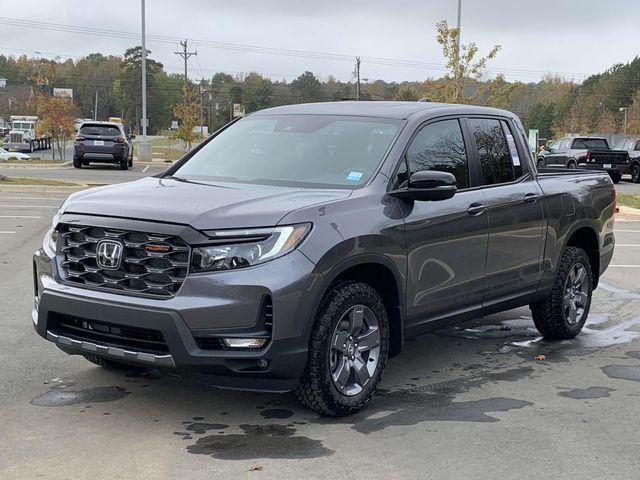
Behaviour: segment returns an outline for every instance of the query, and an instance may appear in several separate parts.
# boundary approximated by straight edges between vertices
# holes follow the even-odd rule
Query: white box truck
[[[37,116],[26,116],[12,115],[10,118],[10,131],[5,139],[4,146],[7,150],[26,151],[32,152],[36,150],[48,149],[51,148],[51,137],[49,134],[41,135],[36,135],[36,126],[39,119]]]

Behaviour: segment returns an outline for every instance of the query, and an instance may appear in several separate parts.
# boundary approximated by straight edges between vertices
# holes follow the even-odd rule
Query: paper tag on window
[[[515,166],[519,166],[521,165],[517,149],[514,138],[513,137],[510,133],[507,133],[507,141],[508,145],[511,155],[514,167]]]

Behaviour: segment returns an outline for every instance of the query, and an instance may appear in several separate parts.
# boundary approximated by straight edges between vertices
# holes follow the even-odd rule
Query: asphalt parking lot
[[[474,479],[634,479],[640,470],[638,404],[640,392],[640,217],[616,221],[617,248],[613,261],[594,296],[591,315],[583,333],[574,340],[552,343],[541,340],[525,307],[430,334],[409,342],[405,352],[389,362],[381,390],[365,412],[343,419],[324,419],[298,406],[293,394],[272,395],[216,390],[199,381],[136,371],[114,372],[93,365],[78,357],[69,357],[36,335],[31,326],[32,285],[30,261],[65,194],[0,192],[0,313],[4,329],[0,340],[0,479],[160,478],[203,479],[261,478]],[[120,173],[136,178],[142,171],[122,172],[95,169],[111,182],[121,181]],[[84,176],[85,169],[71,173]]]

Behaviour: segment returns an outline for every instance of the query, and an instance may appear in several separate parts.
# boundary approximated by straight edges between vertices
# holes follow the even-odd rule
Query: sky
[[[362,57],[361,77],[370,81],[380,79],[388,81],[419,80],[442,76],[444,59],[435,38],[435,24],[441,19],[456,24],[458,0],[146,0],[147,47],[169,72],[183,72],[183,62],[174,52],[180,49],[178,39],[189,38],[189,51],[198,51],[189,61],[189,75],[193,80],[210,77],[216,70],[236,74],[257,71],[274,79],[290,81],[307,69],[325,80],[329,75],[346,82],[352,79],[356,55]],[[557,73],[580,82],[589,74],[602,72],[614,64],[631,60],[637,55],[640,42],[640,0],[462,0],[462,43],[475,42],[483,54],[496,44],[503,48],[489,64],[488,75],[502,73],[510,80],[537,82],[545,73]],[[139,34],[141,15],[140,0],[22,0],[3,3],[0,15],[0,54],[37,56],[78,58],[93,52],[122,55],[126,48],[141,42],[119,32]],[[110,34],[73,33],[59,25],[78,27],[85,32],[97,29],[116,31]],[[45,22],[56,26],[38,24],[34,22]],[[296,50],[294,55],[283,50]],[[252,47],[267,48],[266,52]]]

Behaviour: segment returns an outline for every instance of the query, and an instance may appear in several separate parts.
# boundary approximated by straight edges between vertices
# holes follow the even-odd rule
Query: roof
[[[266,109],[250,114],[254,115],[281,114],[305,114],[362,116],[405,119],[409,118],[413,114],[433,111],[443,115],[450,114],[492,114],[513,116],[510,112],[492,108],[467,105],[426,102],[375,101],[344,101],[340,102],[309,103],[280,106]]]
[[[86,121],[82,121],[81,126],[81,127],[87,125],[102,125],[119,127],[123,125],[122,124],[117,122],[99,121],[90,120],[90,121],[84,120]]]

